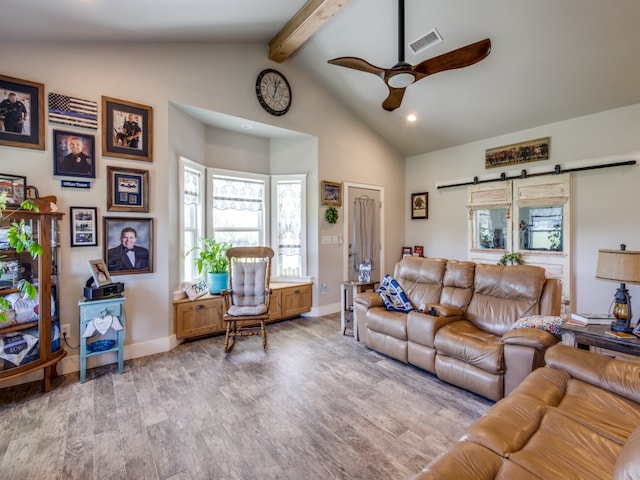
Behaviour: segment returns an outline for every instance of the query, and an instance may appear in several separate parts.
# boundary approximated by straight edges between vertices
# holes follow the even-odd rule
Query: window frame
[[[205,213],[204,200],[206,196],[205,180],[206,168],[198,163],[181,156],[179,159],[179,194],[181,198],[180,202],[179,217],[179,250],[181,253],[179,260],[179,269],[181,282],[192,280],[199,277],[189,278],[185,278],[186,274],[186,265],[189,260],[195,265],[195,257],[196,253],[187,254],[184,239],[184,233],[187,229],[185,224],[184,205],[185,169],[190,169],[198,173],[200,177],[199,186],[199,201],[197,205],[195,234],[196,242],[199,243],[201,238],[203,238],[205,233]],[[193,273],[197,273],[196,269]]]

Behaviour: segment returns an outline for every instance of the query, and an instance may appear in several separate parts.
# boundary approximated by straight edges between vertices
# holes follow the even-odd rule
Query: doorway
[[[384,236],[382,208],[383,194],[383,187],[369,185],[344,182],[345,192],[345,208],[344,237],[344,256],[346,260],[343,267],[343,278],[350,281],[358,281],[358,277],[360,264],[370,263],[371,267],[370,281],[380,281],[382,268],[384,264],[383,252]]]

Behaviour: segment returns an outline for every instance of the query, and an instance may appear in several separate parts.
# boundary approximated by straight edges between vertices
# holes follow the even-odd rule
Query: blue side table
[[[125,323],[125,316],[124,305],[125,297],[118,296],[100,300],[88,300],[84,298],[78,301],[80,309],[80,382],[85,383],[87,357],[112,352],[117,352],[118,370],[121,375],[123,371]],[[112,330],[116,332],[116,339],[105,338]]]

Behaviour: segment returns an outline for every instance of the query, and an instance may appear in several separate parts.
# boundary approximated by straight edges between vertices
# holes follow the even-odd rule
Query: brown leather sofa
[[[544,365],[544,350],[558,342],[558,338],[545,330],[528,328],[511,330],[512,325],[521,317],[533,315],[560,315],[560,282],[554,279],[546,279],[544,268],[533,266],[505,266],[476,264],[472,262],[441,259],[406,257],[394,267],[394,276],[415,308],[424,305],[427,312],[433,309],[432,315],[416,311],[407,313],[387,311],[380,296],[374,292],[365,292],[354,298],[354,326],[356,337],[365,342],[368,347],[406,363],[412,364],[435,374],[442,380],[472,391],[493,400],[499,400],[511,391],[534,369]]]
[[[597,354],[563,345],[556,345],[546,351],[546,367],[535,370],[508,396],[494,405],[470,427],[461,440],[431,462],[414,480],[517,479],[599,479],[628,480],[640,478],[640,364],[611,359]]]

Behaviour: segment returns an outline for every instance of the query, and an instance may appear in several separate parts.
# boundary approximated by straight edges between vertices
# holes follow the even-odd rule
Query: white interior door
[[[344,278],[351,281],[358,281],[359,264],[367,262],[371,264],[371,281],[380,281],[383,262],[382,251],[382,210],[381,205],[383,193],[381,187],[370,186],[357,184],[349,184],[345,182],[345,222],[344,226],[345,250]]]

